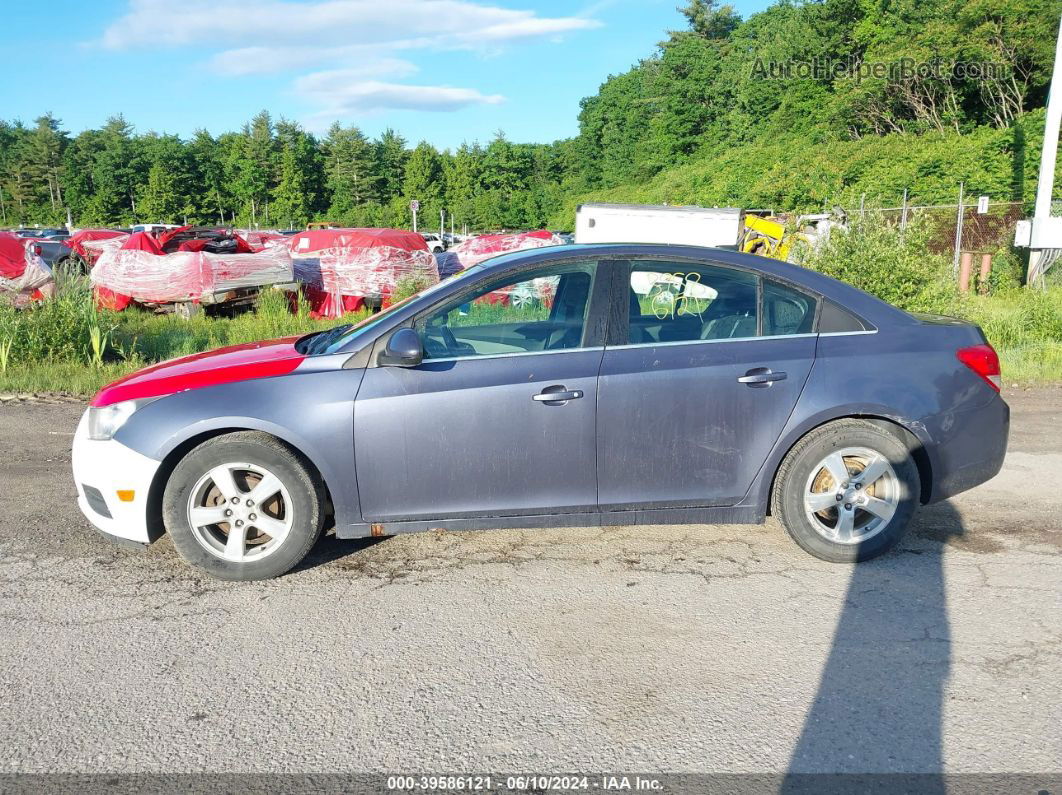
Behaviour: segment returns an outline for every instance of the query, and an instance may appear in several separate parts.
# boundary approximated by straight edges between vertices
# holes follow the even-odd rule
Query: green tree
[[[25,135],[22,142],[22,166],[31,183],[30,190],[38,205],[46,211],[47,220],[54,222],[65,220],[65,211],[60,173],[63,150],[67,142],[66,133],[60,129],[60,122],[49,113],[36,119],[34,128]]]
[[[172,168],[160,162],[156,162],[149,169],[147,182],[140,192],[140,200],[138,204],[138,216],[145,221],[167,223],[175,223],[180,220],[179,213],[183,206],[177,190],[177,181]]]
[[[732,6],[728,4],[717,7],[714,0],[690,0],[685,8],[680,8],[681,13],[685,16],[692,31],[703,38],[714,40],[720,40],[728,38],[741,22],[740,16],[736,13]]]
[[[230,149],[226,170],[237,206],[237,218],[242,224],[261,225],[267,223],[267,204],[274,181],[276,146],[273,123],[269,113],[263,110],[252,118],[251,122],[244,126],[238,145]]]
[[[386,203],[403,194],[405,162],[408,156],[405,139],[388,127],[374,143],[376,165],[374,173],[377,177],[374,197],[382,203]]]
[[[231,202],[224,179],[224,171],[219,143],[206,129],[197,129],[186,147],[192,182],[195,187],[189,198],[191,209],[190,213],[199,223],[207,223],[215,220],[219,223],[223,223],[224,208]]]
[[[272,191],[273,202],[268,216],[271,224],[293,228],[302,227],[319,210],[319,201],[323,195],[323,174],[321,157],[316,140],[296,123],[283,120],[276,124],[278,146],[280,153],[275,186]]]
[[[331,219],[352,221],[364,216],[366,203],[375,197],[379,175],[375,173],[376,162],[372,145],[360,129],[354,126],[344,127],[337,122],[330,127],[322,146],[326,179],[326,188],[329,198],[327,213]]]
[[[440,212],[443,208],[443,198],[445,194],[445,181],[441,158],[436,149],[423,140],[411,153],[405,164],[404,185],[404,197],[410,200],[416,199],[420,202],[419,221],[424,228],[434,228],[438,222]]]
[[[132,127],[119,115],[107,120],[97,139],[91,170],[92,176],[92,195],[84,212],[89,222],[107,224],[127,224],[137,220],[136,195],[143,163],[132,135]]]

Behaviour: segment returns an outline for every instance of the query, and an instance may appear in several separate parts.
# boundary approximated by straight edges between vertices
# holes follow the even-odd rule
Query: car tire
[[[179,554],[188,564],[222,580],[260,580],[279,576],[296,566],[311,549],[321,533],[325,500],[322,485],[301,457],[273,436],[258,432],[238,432],[211,438],[190,451],[176,466],[167,481],[163,496],[163,520]],[[238,522],[242,524],[241,536],[232,536]]]
[[[827,424],[811,431],[794,445],[779,467],[772,492],[772,511],[796,543],[813,556],[831,562],[850,563],[872,559],[887,552],[901,539],[920,502],[920,481],[918,469],[907,444],[888,429],[868,420],[846,419]],[[838,485],[837,478],[848,477]]]

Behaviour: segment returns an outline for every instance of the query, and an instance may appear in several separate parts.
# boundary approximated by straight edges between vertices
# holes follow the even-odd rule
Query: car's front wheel
[[[164,523],[181,558],[217,578],[229,580],[256,580],[279,576],[301,562],[321,533],[323,494],[318,481],[294,452],[270,435],[256,432],[239,432],[212,438],[190,451],[175,467],[167,483],[163,498]]]
[[[772,496],[772,510],[795,541],[811,555],[832,562],[853,562],[871,559],[886,552],[899,541],[911,520],[920,501],[920,481],[917,466],[906,444],[888,430],[870,421],[850,419],[830,423],[814,430],[801,439],[787,455],[778,471]]]

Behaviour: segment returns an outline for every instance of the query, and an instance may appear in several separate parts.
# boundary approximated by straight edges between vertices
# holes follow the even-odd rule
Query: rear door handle
[[[774,372],[769,368],[761,367],[748,370],[745,375],[738,377],[737,381],[753,388],[759,388],[768,387],[774,382],[786,379],[788,374],[784,372]]]
[[[542,392],[531,397],[535,401],[540,402],[550,405],[561,405],[568,401],[576,399],[582,398],[584,394],[582,390],[568,390],[562,385],[555,385],[544,388]]]

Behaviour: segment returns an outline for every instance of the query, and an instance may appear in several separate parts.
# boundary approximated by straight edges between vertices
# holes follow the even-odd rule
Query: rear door
[[[425,348],[425,361],[415,368],[368,367],[355,402],[355,456],[363,516],[369,522],[589,512],[597,507],[596,437],[597,379],[602,358],[609,280],[599,276],[596,262],[581,260],[531,268],[483,282],[468,293],[445,301],[414,322]]]
[[[816,298],[792,287],[761,279],[754,273],[709,262],[651,260],[617,263],[613,316],[599,381],[599,497],[602,510],[733,505],[742,500],[796,404],[815,356]]]

